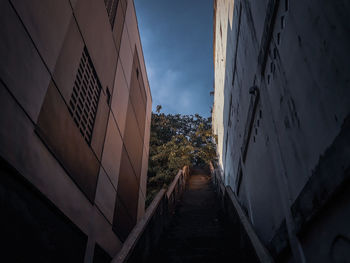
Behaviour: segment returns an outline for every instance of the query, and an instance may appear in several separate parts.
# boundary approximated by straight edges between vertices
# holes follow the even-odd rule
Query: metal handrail
[[[180,178],[183,174],[183,171],[181,170],[180,169],[172,182],[168,188],[167,193],[167,194],[168,199],[173,192]]]
[[[165,189],[162,189],[156,196],[150,205],[147,209],[146,212],[142,218],[136,225],[133,229],[124,243],[121,249],[117,255],[112,261],[112,263],[121,263],[126,261],[136,244],[139,239],[143,233],[148,223],[155,213],[158,207],[165,195],[166,191]]]
[[[267,250],[258,237],[249,220],[243,211],[238,201],[236,196],[232,190],[230,186],[226,186],[226,191],[231,201],[234,206],[237,213],[240,221],[251,242],[252,245],[260,262],[267,263],[273,263],[274,261],[272,257]]]
[[[141,238],[149,224],[149,222],[157,216],[162,217],[163,221],[167,221],[169,214],[173,213],[176,203],[179,199],[183,192],[185,188],[186,180],[189,174],[189,167],[185,166],[182,170],[179,171],[170,185],[167,190],[163,189],[158,193],[150,205],[147,209],[146,212],[140,221],[138,222],[129,235],[118,254],[113,258],[112,263],[118,263],[127,262],[131,256],[138,242]],[[166,213],[156,213],[162,204],[166,205]]]
[[[265,247],[257,235],[250,221],[244,212],[235,194],[230,186],[225,186],[222,179],[219,169],[215,169],[212,163],[210,163],[210,167],[211,173],[215,182],[221,193],[221,195],[227,195],[237,214],[239,221],[248,237],[251,244],[260,262],[265,263],[273,263],[274,261],[268,250]]]

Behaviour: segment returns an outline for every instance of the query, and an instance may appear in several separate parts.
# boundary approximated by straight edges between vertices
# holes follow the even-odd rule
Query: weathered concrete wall
[[[223,113],[224,112],[225,98],[227,101],[227,97],[224,96],[224,90],[225,82],[227,82],[228,77],[225,76],[231,73],[226,68],[226,62],[227,58],[226,53],[228,40],[231,44],[230,36],[227,33],[228,28],[232,25],[232,21],[233,1],[228,1],[215,1],[216,10],[215,13],[216,20],[214,22],[214,44],[215,48],[214,53],[215,83],[215,92],[213,110],[212,115],[216,117],[213,120],[213,128],[214,132],[218,135],[218,146],[219,159],[221,166],[223,163],[223,158],[222,154],[224,145],[224,136],[223,132],[224,128],[224,119],[225,117]],[[232,57],[232,54],[229,55]]]
[[[347,65],[350,58],[348,47],[350,43],[350,22],[349,18],[350,6],[347,1],[311,0],[300,2],[284,0],[244,1],[216,1],[215,38],[215,68],[214,131],[218,136],[218,150],[226,184],[234,189],[261,239],[278,256],[285,247],[287,235],[292,253],[301,260],[304,253],[306,260],[315,258],[327,262],[330,258],[321,257],[317,248],[312,248],[312,243],[304,240],[317,240],[318,232],[304,231],[307,224],[324,208],[326,203],[331,202],[330,207],[335,206],[335,201],[329,201],[340,186],[346,185],[347,171],[349,167],[349,141],[345,139],[350,108],[350,69]],[[345,223],[346,209],[337,211],[339,221],[338,234],[349,241],[349,228]],[[320,219],[320,227],[331,229],[334,222]],[[336,239],[336,235],[329,234],[325,243],[330,244]],[[227,29],[221,38],[220,27],[223,20]],[[345,195],[341,202],[350,202]],[[234,4],[233,10],[226,7]],[[229,16],[233,17],[231,24]],[[342,161],[335,162],[335,158]]]

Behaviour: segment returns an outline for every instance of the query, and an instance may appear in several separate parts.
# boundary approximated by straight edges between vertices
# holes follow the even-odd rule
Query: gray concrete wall
[[[289,240],[291,252],[298,259],[302,259],[304,254],[307,261],[317,257],[320,261],[329,262],[329,258],[321,257],[320,250],[304,240],[317,240],[319,233],[304,231],[317,214],[326,208],[325,204],[331,202],[330,207],[337,205],[335,201],[330,201],[339,188],[347,185],[349,162],[349,142],[346,138],[347,125],[350,109],[350,69],[347,65],[350,58],[349,16],[350,7],[348,1],[265,1],[222,1],[234,4],[232,24],[227,20],[227,34],[220,43],[219,27],[221,10],[216,12],[216,56],[225,57],[224,76],[225,81],[221,83],[215,80],[215,94],[224,94],[224,103],[222,116],[214,111],[213,118],[224,119],[218,140],[224,145],[218,151],[223,160],[221,165],[224,172],[225,184],[234,189],[261,240],[268,246],[275,256],[281,255],[283,250],[288,254],[285,240]],[[347,211],[338,209],[338,234],[345,240],[349,240],[349,227],[345,224]],[[335,223],[324,219],[320,225],[325,229],[331,229]],[[329,230],[326,243],[336,242],[336,234]],[[218,44],[226,46],[226,50],[217,50]],[[341,202],[349,203],[350,199],[344,196]],[[222,72],[222,68],[215,64],[215,70]],[[324,250],[331,254],[331,245]]]
[[[0,115],[0,155],[6,164],[15,170],[40,194],[41,198],[49,202],[86,237],[84,261],[91,263],[94,259],[94,249],[100,258],[113,258],[122,246],[121,238],[112,224],[123,224],[116,219],[115,208],[121,198],[117,196],[121,161],[123,147],[132,165],[134,181],[138,184],[133,193],[134,204],[130,213],[134,219],[133,225],[144,215],[149,144],[149,135],[152,100],[141,46],[133,0],[118,1],[117,13],[113,26],[110,22],[104,1],[86,0],[35,1],[27,2],[12,0],[0,1],[0,101],[2,108]],[[69,112],[69,105],[84,47],[87,51],[95,74],[101,87],[91,141],[86,143]],[[142,92],[144,102],[141,113],[134,117],[134,121],[143,122],[137,124],[142,135],[134,134],[140,138],[137,157],[131,157],[132,147],[125,144],[128,105],[132,99],[130,94],[134,55],[138,53],[139,88]],[[133,104],[129,111],[140,112]],[[2,201],[7,199],[2,196]]]

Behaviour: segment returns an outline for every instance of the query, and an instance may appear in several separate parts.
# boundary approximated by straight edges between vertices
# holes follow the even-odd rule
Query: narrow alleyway
[[[240,262],[239,255],[235,249],[234,234],[225,221],[220,208],[219,202],[213,189],[210,176],[201,171],[198,171],[189,178],[185,193],[172,218],[169,228],[161,238],[159,245],[150,258],[150,262],[227,262],[234,257],[236,262]]]

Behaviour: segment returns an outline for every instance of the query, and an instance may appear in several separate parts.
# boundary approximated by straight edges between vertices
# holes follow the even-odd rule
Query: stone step
[[[210,183],[210,179],[208,175],[196,171],[196,174],[191,176],[181,202],[179,204],[172,219],[172,221],[168,229],[162,236],[157,249],[151,256],[149,262],[224,262],[228,259],[239,259],[239,250],[234,247],[238,237],[234,237],[234,232],[222,217],[222,212],[218,201]]]

